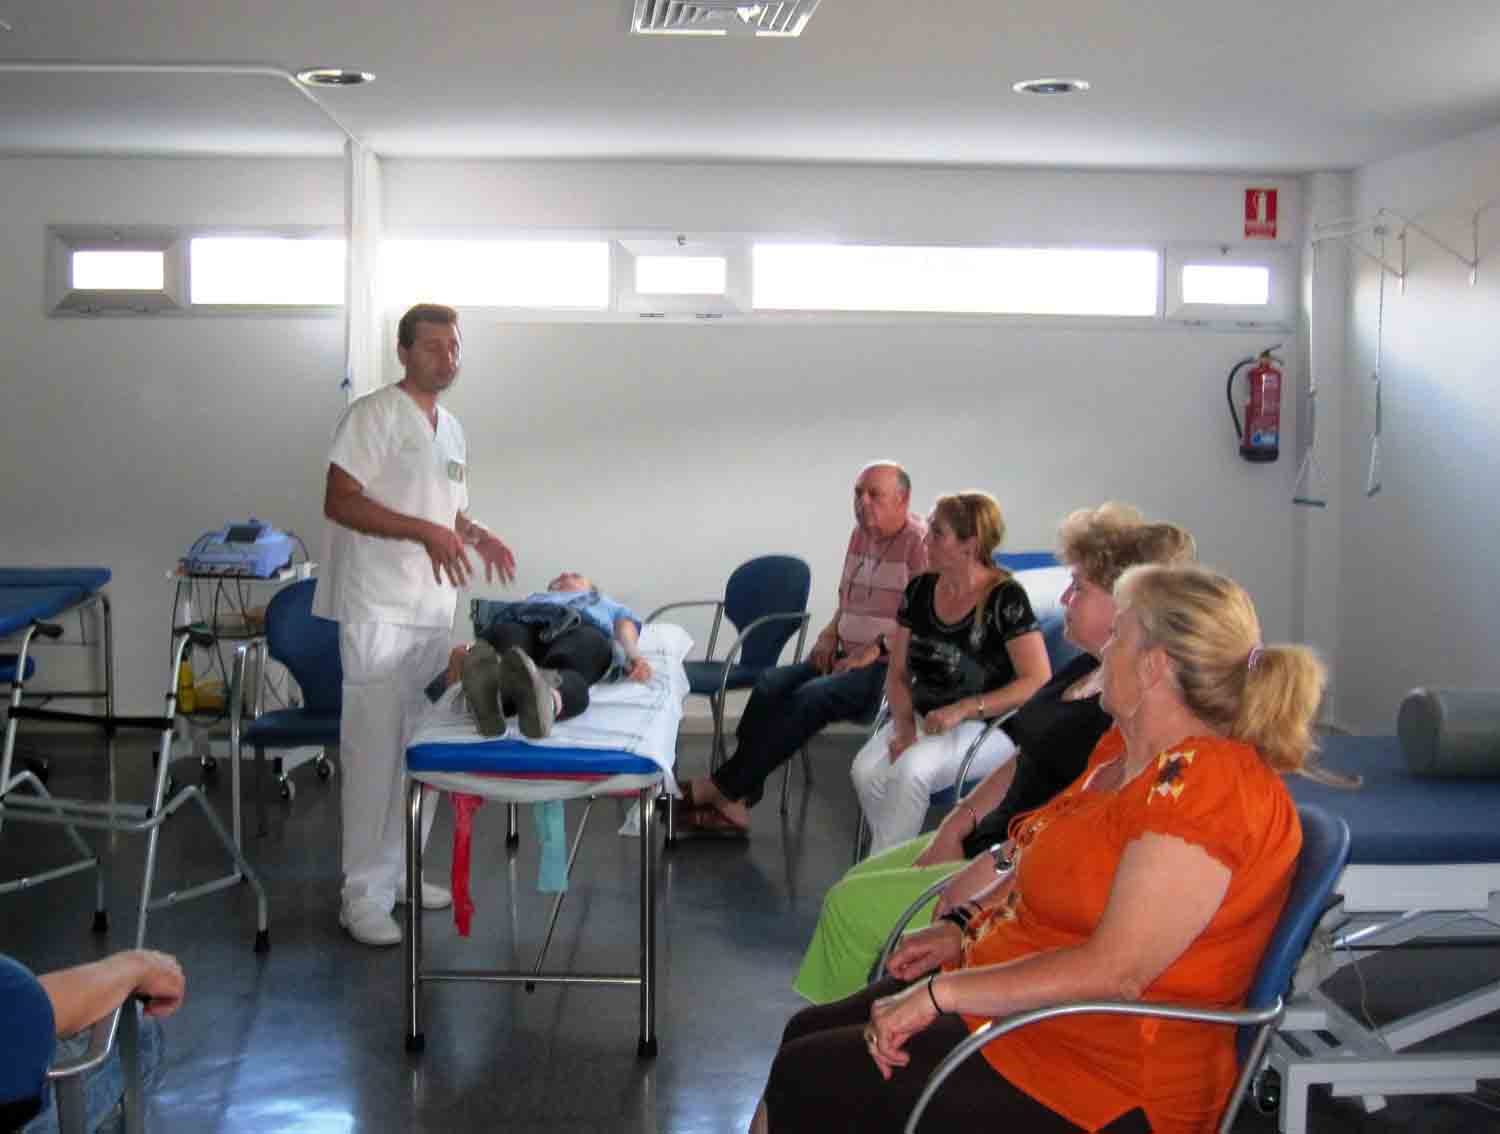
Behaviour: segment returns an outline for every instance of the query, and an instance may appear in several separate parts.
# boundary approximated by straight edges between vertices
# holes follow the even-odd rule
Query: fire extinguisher
[[[1239,453],[1245,460],[1258,463],[1276,461],[1279,455],[1279,434],[1282,376],[1281,363],[1271,353],[1282,345],[1278,344],[1240,361],[1230,370],[1226,386],[1226,395],[1239,444]],[[1247,366],[1253,366],[1248,375],[1249,392],[1245,407],[1243,429],[1236,408],[1233,388],[1237,374]]]

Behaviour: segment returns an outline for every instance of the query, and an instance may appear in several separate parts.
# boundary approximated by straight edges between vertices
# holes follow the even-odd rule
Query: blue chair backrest
[[[1014,571],[1045,567],[1059,566],[1060,564],[1054,553],[1046,551],[1006,552],[997,551],[991,556],[996,565]]]
[[[727,582],[725,594],[725,614],[739,631],[757,618],[774,613],[801,613],[806,610],[810,591],[811,572],[808,564],[797,556],[771,555],[751,559],[734,570]],[[756,628],[745,641],[738,664],[759,667],[775,666],[783,648],[800,627],[792,621],[787,620]]]
[[[1298,806],[1303,840],[1289,896],[1247,994],[1245,1007],[1250,1010],[1262,1010],[1287,993],[1313,930],[1322,917],[1350,855],[1351,835],[1346,821],[1315,806]],[[1254,1030],[1241,1027],[1238,1038],[1240,1060],[1247,1057]]]
[[[305,708],[317,713],[335,715],[341,712],[342,676],[337,623],[312,615],[311,606],[316,584],[315,580],[303,580],[286,587],[274,595],[266,610],[266,634],[269,654],[288,669],[301,689]]]
[[[1052,671],[1056,673],[1083,651],[1065,638],[1065,625],[1062,609],[1051,609],[1039,613],[1038,618]],[[1055,554],[1049,551],[1031,551],[1003,552],[997,551],[992,555],[993,563],[1012,572],[1062,566]]]
[[[1065,637],[1065,616],[1061,610],[1053,610],[1041,616],[1038,620],[1043,636],[1047,654],[1053,674],[1057,673],[1083,651]]]

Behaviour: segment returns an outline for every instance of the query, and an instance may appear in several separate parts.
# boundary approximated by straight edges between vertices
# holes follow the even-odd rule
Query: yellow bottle
[[[184,714],[192,714],[196,708],[196,692],[193,673],[190,659],[185,653],[179,669],[177,691],[177,711]]]

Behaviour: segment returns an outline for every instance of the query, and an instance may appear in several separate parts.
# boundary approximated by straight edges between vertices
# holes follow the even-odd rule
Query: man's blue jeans
[[[87,1076],[85,1083],[85,1108],[88,1131],[114,1132],[124,1128],[119,1106],[124,1094],[124,1077],[118,1040],[104,1063]],[[158,1019],[142,1017],[140,1021],[139,1065],[143,1090],[156,1082],[163,1059],[163,1039],[161,1023]],[[50,1089],[46,1094],[44,1109],[23,1128],[22,1134],[57,1134],[59,1127],[54,1095]],[[87,1049],[89,1032],[85,1031],[76,1036],[59,1041],[54,1061],[77,1056]],[[128,1010],[139,1011],[132,1003]]]
[[[726,797],[753,807],[763,796],[765,779],[818,732],[835,721],[870,721],[878,709],[888,666],[883,662],[822,676],[809,661],[767,670],[757,681],[737,728],[737,747],[734,756],[712,775],[713,782]]]

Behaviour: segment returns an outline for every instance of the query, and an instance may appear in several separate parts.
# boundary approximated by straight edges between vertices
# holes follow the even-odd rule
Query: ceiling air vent
[[[644,35],[744,35],[786,37],[799,37],[821,0],[766,0],[760,3],[748,3],[742,0],[635,0],[631,34]]]

